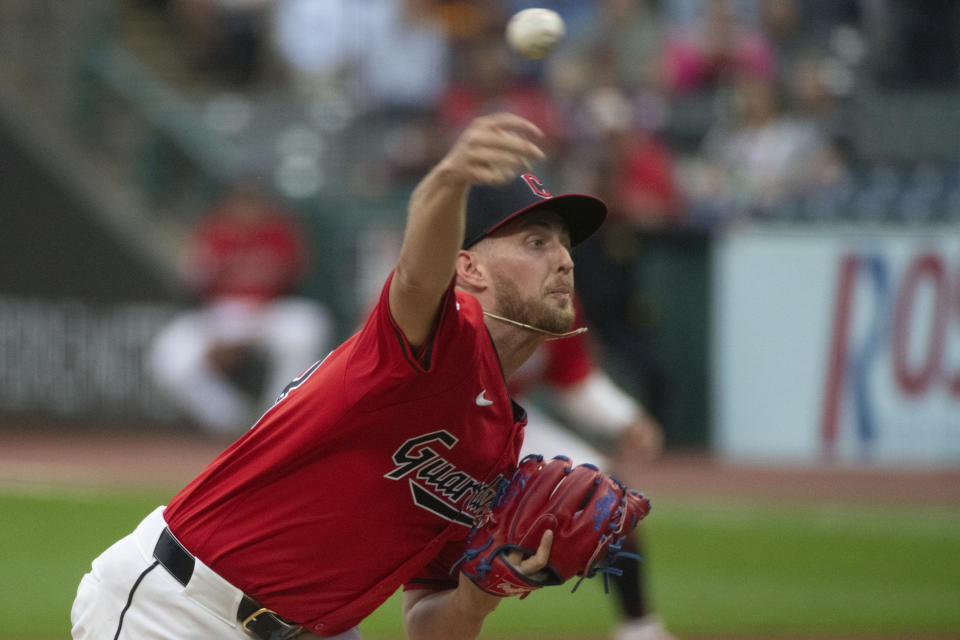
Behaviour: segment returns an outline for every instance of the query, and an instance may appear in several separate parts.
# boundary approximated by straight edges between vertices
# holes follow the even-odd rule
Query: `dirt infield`
[[[188,433],[132,433],[123,431],[57,430],[0,426],[0,484],[46,484],[78,486],[122,485],[132,487],[174,487],[184,484],[229,444]],[[665,495],[676,497],[755,497],[775,499],[822,500],[880,503],[886,502],[960,506],[960,469],[902,469],[825,466],[790,466],[766,464],[731,464],[700,453],[670,453],[645,471],[641,489],[650,496]]]

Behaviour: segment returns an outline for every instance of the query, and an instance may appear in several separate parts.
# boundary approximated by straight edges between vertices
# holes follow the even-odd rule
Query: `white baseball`
[[[510,18],[506,26],[506,38],[509,45],[516,51],[526,57],[533,59],[538,59],[547,56],[565,35],[565,27],[564,22],[560,15],[552,10],[544,8],[530,8],[518,12]]]

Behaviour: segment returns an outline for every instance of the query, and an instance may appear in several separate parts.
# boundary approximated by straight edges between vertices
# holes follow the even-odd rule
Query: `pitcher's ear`
[[[488,286],[486,273],[486,269],[479,259],[477,252],[466,250],[460,250],[456,262],[456,272],[458,285],[468,290],[480,291],[484,289]]]

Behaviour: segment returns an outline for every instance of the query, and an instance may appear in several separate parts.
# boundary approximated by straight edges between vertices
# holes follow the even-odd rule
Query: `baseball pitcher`
[[[539,128],[523,118],[504,113],[477,118],[412,192],[400,257],[366,323],[356,334],[289,384],[273,408],[181,491],[96,559],[80,584],[71,615],[76,640],[254,638],[275,640],[319,637],[358,638],[357,625],[402,585],[404,590],[403,621],[409,638],[476,638],[486,616],[506,597],[602,572],[649,507],[647,500],[594,468],[533,456],[518,464],[526,417],[507,391],[506,380],[547,337],[565,336],[574,321],[572,248],[599,227],[607,212],[602,202],[588,195],[551,195],[535,176],[522,173],[541,156]]]

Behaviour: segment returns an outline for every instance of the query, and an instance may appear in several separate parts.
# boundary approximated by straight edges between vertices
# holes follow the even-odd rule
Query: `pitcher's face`
[[[495,297],[496,308],[491,311],[505,317],[549,331],[561,333],[569,330],[573,325],[575,313],[573,302],[574,287],[573,262],[570,253],[570,237],[565,223],[559,215],[545,209],[523,215],[488,236],[489,246],[484,248],[489,257],[489,266]]]

